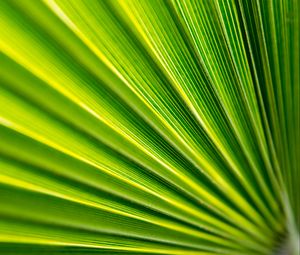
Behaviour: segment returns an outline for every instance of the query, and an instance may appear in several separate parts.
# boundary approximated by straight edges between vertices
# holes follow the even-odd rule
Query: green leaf
[[[300,209],[299,157],[300,153],[299,1],[295,0],[150,0],[2,0],[0,6],[0,254],[190,254],[194,255],[233,254],[240,255],[281,253],[295,255],[299,253]]]

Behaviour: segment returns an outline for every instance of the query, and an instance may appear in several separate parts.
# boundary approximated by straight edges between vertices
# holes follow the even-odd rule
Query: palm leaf
[[[299,58],[299,1],[295,0],[205,0],[201,1],[185,0],[45,0],[41,1],[3,0],[0,4],[0,142],[0,253],[7,254],[217,254],[299,254],[300,211],[299,166],[300,123]]]

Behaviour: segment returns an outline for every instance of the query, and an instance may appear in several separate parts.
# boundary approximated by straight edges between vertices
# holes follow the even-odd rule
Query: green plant
[[[1,0],[0,6],[0,254],[6,254],[219,254],[299,254],[300,211],[299,206],[300,107],[299,62],[299,0],[293,0],[35,0]]]

